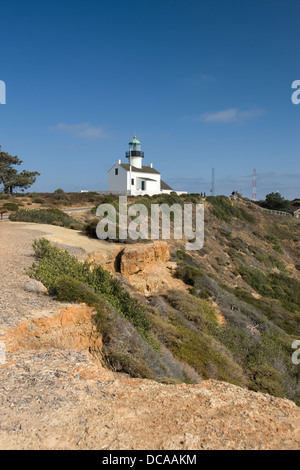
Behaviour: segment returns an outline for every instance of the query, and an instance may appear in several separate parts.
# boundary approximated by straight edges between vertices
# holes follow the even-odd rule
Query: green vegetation
[[[260,270],[247,267],[241,266],[239,271],[244,280],[254,289],[259,293],[264,296],[280,300],[283,306],[288,310],[292,312],[300,311],[300,282],[294,278],[290,277],[283,273],[274,273],[274,272],[265,274]]]
[[[94,267],[89,263],[80,263],[77,258],[71,255],[66,251],[61,250],[53,246],[46,240],[42,239],[34,243],[34,250],[39,261],[38,265],[34,263],[28,271],[28,275],[42,282],[46,287],[51,295],[55,295],[57,279],[63,276],[68,276],[75,280],[82,282],[109,301],[114,308],[116,308],[121,315],[132,323],[135,328],[146,338],[151,328],[151,324],[145,315],[143,306],[124,289],[119,281],[106,271],[100,266]]]
[[[96,239],[98,238],[97,236],[96,229],[99,222],[99,219],[94,219],[92,220],[83,226],[82,231],[85,236]]]
[[[8,202],[3,204],[2,208],[10,212],[17,212],[19,209],[19,205],[16,203]]]
[[[281,254],[283,254],[283,252],[281,244],[277,236],[275,235],[267,235],[266,238],[267,241],[272,245],[274,250]]]
[[[100,267],[93,267],[88,263],[81,263],[67,252],[54,247],[45,238],[34,242],[34,249],[38,264],[34,263],[27,273],[31,277],[41,281],[58,300],[70,302],[83,302],[95,309],[95,322],[103,340],[103,349],[101,353],[112,370],[124,372],[134,377],[143,377],[168,383],[176,381],[191,381],[185,369],[185,365],[178,362],[171,357],[159,351],[159,344],[153,335],[148,309],[128,293],[120,282]]]
[[[202,276],[203,272],[197,265],[191,256],[182,250],[178,250],[174,259],[177,263],[177,266],[175,274],[178,279],[180,279],[188,285],[191,286],[195,286],[196,281],[199,276]]]
[[[33,203],[38,204],[46,204],[46,200],[44,198],[40,197],[37,197],[33,199]]]
[[[0,147],[0,183],[3,185],[5,194],[12,194],[16,188],[20,188],[22,190],[27,189],[35,183],[36,177],[40,175],[37,171],[31,172],[24,170],[22,172],[18,172],[15,166],[20,166],[23,162],[16,156],[12,156],[5,152],[1,151]]]
[[[77,220],[71,217],[60,210],[56,208],[50,208],[48,209],[24,210],[20,210],[16,213],[10,215],[10,220],[18,222],[28,222],[54,225],[62,227],[70,228],[75,230],[79,230],[82,228],[82,224]]]
[[[164,314],[162,315],[158,308],[152,310],[151,318],[154,332],[163,345],[168,348],[176,358],[192,367],[200,377],[207,379],[212,377],[219,380],[223,380],[240,385],[245,384],[242,368],[233,360],[231,353],[218,340],[213,338],[212,333],[217,327],[217,320],[214,311],[205,300],[197,299],[179,291],[169,291],[164,297],[167,304],[163,306]]]
[[[279,192],[274,193],[274,192],[271,193],[266,195],[265,201],[262,205],[267,208],[271,210],[286,211],[290,211],[291,207],[290,201],[284,199]]]
[[[255,218],[248,211],[241,207],[236,207],[238,206],[232,204],[229,198],[225,196],[210,196],[205,199],[212,205],[212,212],[215,216],[224,221],[230,222],[233,217],[246,221],[250,223],[255,223]]]

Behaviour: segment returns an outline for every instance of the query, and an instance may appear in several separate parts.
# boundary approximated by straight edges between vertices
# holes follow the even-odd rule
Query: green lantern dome
[[[141,143],[136,137],[135,135],[130,143],[129,141],[129,145],[141,145]]]
[[[144,156],[144,152],[141,151],[141,142],[134,136],[132,140],[129,143],[129,152],[126,152],[126,157],[128,158],[135,157],[139,157],[143,158]]]

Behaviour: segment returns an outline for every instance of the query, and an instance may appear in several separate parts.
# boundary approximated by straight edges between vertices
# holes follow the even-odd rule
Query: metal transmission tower
[[[257,201],[257,189],[256,180],[257,176],[256,169],[254,169],[253,172],[253,177],[252,194],[252,199],[253,201]]]
[[[212,171],[212,180],[211,189],[210,191],[212,196],[215,196],[215,168],[213,168]]]

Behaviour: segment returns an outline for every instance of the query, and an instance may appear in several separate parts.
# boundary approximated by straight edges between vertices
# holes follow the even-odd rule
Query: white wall
[[[161,182],[161,175],[156,173],[137,172],[131,171],[127,171],[117,162],[108,172],[108,191],[114,194],[122,194],[141,195],[146,194],[151,196],[162,193],[165,194],[170,194],[171,190],[160,190]],[[146,186],[146,190],[144,191],[141,190],[141,182],[145,179]],[[183,194],[187,193],[183,191],[175,191],[178,195]],[[118,168],[118,175],[115,175],[115,169]],[[131,185],[131,179],[134,179],[134,186]],[[154,181],[146,180],[149,178]]]
[[[121,192],[126,192],[127,190],[127,173],[125,169],[121,167],[117,162],[108,172],[108,191],[114,194],[118,194]],[[118,175],[115,175],[115,169],[118,168]]]
[[[142,168],[142,163],[143,157],[137,156],[139,157],[135,157],[131,156],[128,163],[137,168]]]
[[[137,172],[132,171],[130,176],[130,172],[128,172],[128,182],[131,182],[131,178],[133,178],[135,183],[134,186],[130,186],[132,195],[140,195],[145,194],[149,195],[160,194],[160,185],[161,175],[157,174]],[[146,186],[145,192],[141,190],[141,183],[144,179]],[[150,181],[145,178],[149,178],[155,181]]]

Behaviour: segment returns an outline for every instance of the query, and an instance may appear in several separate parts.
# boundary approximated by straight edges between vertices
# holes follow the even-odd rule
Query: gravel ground
[[[15,326],[22,320],[36,316],[42,317],[51,315],[56,312],[65,305],[52,300],[49,296],[43,295],[39,295],[25,291],[24,288],[27,278],[24,269],[29,267],[34,261],[32,245],[34,240],[45,235],[42,231],[34,230],[24,230],[23,224],[14,223],[7,221],[0,221],[0,252],[1,256],[0,271],[0,333],[7,329]]]

